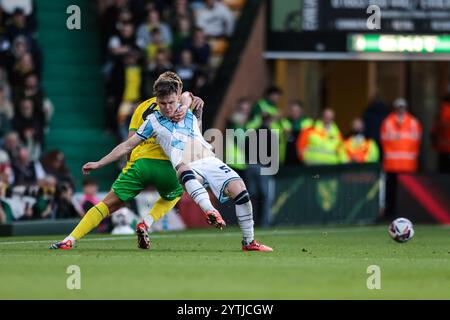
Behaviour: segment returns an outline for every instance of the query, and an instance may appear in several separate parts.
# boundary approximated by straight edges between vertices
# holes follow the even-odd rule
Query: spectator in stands
[[[26,37],[29,42],[31,42],[32,32],[27,23],[26,16],[22,8],[16,8],[13,13],[9,23],[6,28],[6,32],[7,36],[12,43],[16,37],[21,36]]]
[[[27,99],[23,99],[20,103],[19,109],[12,121],[12,126],[14,130],[18,132],[22,142],[28,150],[32,160],[36,160],[40,158],[43,144],[44,142],[44,130],[45,124],[43,118],[35,111],[33,100]]]
[[[343,138],[338,126],[334,123],[335,114],[333,110],[328,108],[323,111],[322,120],[316,120],[313,125],[301,133],[300,139],[297,140],[297,148],[300,159],[307,165],[332,165],[349,162],[345,151]]]
[[[246,161],[245,154],[245,137],[246,125],[249,118],[251,107],[251,103],[249,99],[245,98],[240,98],[237,103],[233,112],[228,119],[226,127],[233,130],[236,138],[226,135],[226,156],[227,164],[235,170],[240,176],[245,178]]]
[[[1,199],[3,197],[0,190],[0,225],[9,223],[13,221],[13,217],[11,208],[8,203],[7,203]]]
[[[234,30],[235,22],[235,18],[231,10],[224,4],[217,0],[205,0],[206,4],[205,8],[198,10],[196,17],[197,26],[203,29],[207,37],[230,37]]]
[[[2,69],[7,69],[8,67],[8,57],[11,45],[10,41],[7,38],[1,31],[0,34],[0,72],[4,73]],[[1,16],[1,11],[0,14]]]
[[[27,53],[21,57],[15,64],[12,71],[12,75],[10,79],[11,81],[11,85],[13,89],[13,96],[15,97],[19,96],[21,92],[23,92],[25,84],[25,80],[29,74],[34,73],[39,74],[39,70],[36,67],[31,54]]]
[[[439,169],[440,173],[450,173],[450,94],[447,94],[444,98],[440,106],[439,111],[434,124],[431,135],[434,148],[439,154]]]
[[[169,10],[167,16],[167,20],[172,30],[176,30],[179,26],[179,21],[183,19],[185,19],[189,25],[192,25],[194,21],[194,14],[192,10],[189,5],[188,0],[175,0],[175,4]]]
[[[248,140],[246,144],[246,156],[247,162],[246,175],[245,173],[248,190],[252,198],[252,203],[255,203],[257,207],[254,211],[260,213],[258,217],[255,219],[261,227],[270,227],[270,211],[273,201],[273,191],[271,187],[274,183],[272,175],[265,175],[261,174],[261,169],[271,164],[262,164],[260,161],[260,154],[266,154],[269,159],[273,159],[275,155],[271,154],[272,146],[272,136],[277,134],[271,130],[273,127],[273,122],[278,121],[273,116],[265,112],[262,116],[262,120],[259,126],[254,128],[256,131],[256,146],[254,145],[255,141]],[[253,162],[258,159],[257,163]],[[252,145],[249,144],[251,141]]]
[[[137,31],[137,42],[140,48],[144,49],[148,47],[153,42],[153,37],[152,30],[159,29],[161,42],[165,44],[166,46],[170,46],[172,42],[172,33],[170,27],[165,23],[161,22],[159,12],[156,10],[150,10],[148,13],[148,17],[146,22],[139,27]]]
[[[0,113],[5,115],[7,119],[12,119],[14,115],[14,109],[13,105],[6,96],[6,89],[4,86],[0,86]]]
[[[345,149],[350,162],[357,163],[371,163],[379,161],[379,150],[378,146],[374,140],[366,138],[364,134],[364,123],[362,119],[358,118],[353,120],[352,125],[352,131],[349,137],[345,141]]]
[[[75,186],[75,182],[70,172],[70,171],[66,165],[64,155],[61,151],[53,150],[44,155],[42,160],[42,164],[47,174],[54,176],[57,178],[58,183],[66,182],[70,184],[74,190]]]
[[[14,163],[18,161],[20,148],[20,146],[21,148],[19,135],[15,132],[9,132],[5,137],[3,143],[3,149],[7,152],[10,159],[12,163]]]
[[[54,200],[57,187],[57,181],[55,177],[49,175],[45,177],[45,178],[38,182],[39,186],[39,190],[35,200],[36,200],[35,204],[32,206],[33,216],[34,218],[38,218],[42,219],[51,218],[54,214],[55,205]]]
[[[369,104],[364,113],[363,118],[365,130],[365,136],[369,139],[373,139],[380,147],[380,131],[381,125],[384,120],[389,114],[389,110],[388,108],[381,99],[376,97]]]
[[[288,110],[288,121],[289,129],[287,135],[286,154],[286,158],[285,165],[297,165],[301,164],[297,153],[296,142],[299,137],[301,131],[306,129],[312,126],[313,122],[311,118],[304,115],[303,105],[301,101],[297,100],[294,100],[289,103]]]
[[[41,179],[45,178],[46,174],[44,169],[39,161],[32,161],[29,156],[28,150],[26,148],[22,147],[19,152],[19,156],[16,162],[13,162],[12,164],[14,175],[14,185],[18,185],[29,186],[36,185]]]
[[[3,140],[5,135],[11,130],[11,125],[10,121],[4,113],[0,112],[0,145],[3,144]]]
[[[23,13],[27,16],[28,16],[32,15],[34,11],[33,0],[0,0],[0,6],[3,10],[6,13],[10,15],[14,14],[14,13],[17,8],[21,9]]]
[[[168,43],[163,42],[161,32],[159,28],[155,28],[151,30],[151,35],[152,35],[150,43],[145,47],[145,50],[147,54],[147,59],[148,65],[152,65],[154,62],[156,58],[157,53],[161,50],[165,50],[169,48],[167,44]]]
[[[119,19],[120,13],[128,8],[128,0],[114,0],[114,2],[105,9],[102,15],[101,19],[101,23],[102,35],[104,47],[106,47],[109,39],[114,35],[119,33],[119,29],[117,27],[117,23]]]
[[[176,59],[178,59],[181,51],[188,45],[192,35],[192,25],[188,18],[182,15],[177,22],[177,26],[176,26],[172,45],[171,49],[173,54]]]
[[[136,44],[136,40],[134,27],[132,23],[128,22],[128,23],[123,24],[119,34],[118,35],[114,35],[110,38],[108,46],[110,54],[116,62],[120,62],[123,57],[127,54],[133,50],[139,50]]]
[[[98,188],[97,182],[93,179],[85,179],[83,182],[83,197],[81,200],[81,207],[83,211],[83,215],[87,213],[87,211],[100,202],[101,201],[97,198]]]
[[[110,38],[108,47],[109,49],[110,57],[105,66],[105,71],[107,78],[107,99],[106,112],[105,116],[108,128],[115,133],[117,130],[117,114],[122,98],[121,90],[123,90],[123,82],[118,83],[116,80],[117,76],[123,75],[124,65],[124,58],[133,51],[138,51],[140,50],[136,43],[134,28],[133,23],[124,23],[119,35],[115,35]]]
[[[0,188],[12,185],[14,182],[14,174],[13,172],[11,163],[10,158],[7,152],[1,149],[0,150]]]
[[[0,87],[0,144],[2,144],[3,139],[6,134],[10,131],[11,127],[11,123],[10,123],[14,115],[14,111],[12,103],[7,99],[6,98],[5,93],[5,89],[4,87]]]
[[[205,68],[198,68],[194,75],[193,81],[193,85],[191,90],[194,95],[198,96],[202,96],[204,92],[204,90],[209,80],[209,75]]]
[[[25,37],[21,36],[19,36],[12,42],[12,46],[10,51],[8,52],[6,65],[9,73],[9,77],[11,78],[11,73],[15,64],[26,54],[30,52],[29,44],[28,43]]]
[[[118,116],[117,118],[119,130],[119,134],[122,141],[126,140],[128,136],[128,128],[131,117],[137,105],[141,98],[141,89],[143,80],[142,69],[139,63],[139,53],[135,51],[131,51],[125,58],[124,63],[124,67],[118,76],[113,78],[118,82],[119,89],[122,96],[122,100],[118,112]]]
[[[124,24],[130,23],[134,25],[132,26],[136,26],[134,19],[133,13],[127,8],[120,11],[119,16],[116,22],[116,30],[117,30],[116,34],[119,33],[122,28]]]
[[[397,179],[398,174],[404,173],[409,174],[416,173],[418,166],[418,159],[421,141],[422,129],[420,122],[414,116],[408,112],[408,102],[403,98],[398,98],[393,102],[394,110],[383,122],[381,128],[381,142],[383,154],[383,167],[386,174],[386,193],[384,217],[391,217],[395,215],[396,207]]]
[[[187,44],[187,48],[193,53],[194,62],[202,66],[207,66],[209,59],[211,51],[210,46],[206,40],[204,31],[200,28],[196,28],[194,32],[193,38],[190,43]]]
[[[68,182],[64,182],[59,185],[57,194],[56,199],[55,217],[58,219],[62,219],[79,218],[83,216],[83,213],[78,210],[74,204],[72,199],[73,195],[73,188]]]
[[[40,85],[38,76],[34,73],[30,73],[25,79],[25,84],[23,93],[22,98],[29,99],[33,101],[36,111],[36,116],[46,125],[48,125],[53,114],[53,106],[51,102],[45,95],[44,91]]]
[[[190,91],[193,86],[193,82],[196,71],[198,67],[193,61],[192,51],[185,49],[181,53],[180,58],[180,62],[175,68],[175,72],[179,75],[183,82],[183,86],[186,91]]]
[[[282,90],[275,86],[271,86],[266,89],[264,98],[257,101],[255,105],[253,106],[250,117],[251,121],[258,123],[253,125],[250,124],[250,127],[256,126],[260,126],[262,123],[262,114],[265,113],[277,117],[279,114],[279,110],[278,105],[281,99],[282,95]]]
[[[6,33],[6,20],[7,14],[4,10],[0,1],[0,36]],[[0,0],[3,1],[5,0]]]
[[[145,86],[145,96],[153,96],[153,85],[156,80],[159,76],[161,74],[167,71],[173,71],[173,66],[170,61],[168,51],[164,49],[160,49],[157,54],[154,63],[150,65],[146,75]]]
[[[290,129],[290,124],[288,120],[282,117],[282,115],[278,107],[282,94],[281,89],[275,86],[270,86],[266,91],[265,98],[259,100],[252,109],[251,119],[247,125],[247,128],[252,129],[259,128],[262,124],[264,116],[271,119],[270,124],[270,129],[276,130],[275,133],[279,135],[279,158],[280,164],[284,164],[286,155],[287,139]]]

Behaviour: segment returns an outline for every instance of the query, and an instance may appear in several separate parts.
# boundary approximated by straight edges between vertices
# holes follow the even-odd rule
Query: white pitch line
[[[312,230],[291,230],[269,231],[262,231],[256,232],[256,236],[261,236],[293,235],[312,234],[319,234],[347,232],[364,232],[368,230],[364,228],[336,229],[332,229],[326,230],[326,229],[314,231]],[[185,234],[150,234],[150,238],[187,238],[218,237],[224,237],[238,236],[242,233],[238,232],[228,232],[227,233],[223,233]],[[104,241],[109,241],[128,240],[135,239],[135,236],[117,236],[115,237],[106,237],[90,239],[90,238],[81,240],[81,242]],[[47,243],[59,241],[60,240],[31,240],[27,241],[17,241],[1,242],[0,240],[0,245],[27,244]]]

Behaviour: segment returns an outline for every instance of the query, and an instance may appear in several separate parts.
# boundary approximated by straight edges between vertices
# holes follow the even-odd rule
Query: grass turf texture
[[[274,253],[244,252],[240,251],[240,234],[239,229],[190,231],[151,235],[152,250],[139,250],[134,237],[88,236],[80,242],[74,251],[51,251],[47,249],[52,240],[59,237],[20,237],[0,239],[0,299],[433,299],[450,299],[450,229],[445,227],[417,226],[415,238],[404,244],[398,244],[389,238],[386,227],[370,227],[334,228],[313,228],[257,230],[257,239],[275,249]],[[66,272],[68,265],[78,265],[81,269],[81,290],[67,290],[66,281],[69,276]],[[367,290],[368,265],[378,265],[381,269],[381,290]]]

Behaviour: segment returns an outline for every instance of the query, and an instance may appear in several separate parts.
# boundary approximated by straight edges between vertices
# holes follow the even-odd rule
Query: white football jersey
[[[187,150],[186,146],[194,146],[199,144],[209,150],[212,150],[212,146],[204,139],[198,125],[198,122],[196,118],[189,109],[184,119],[177,123],[174,122],[164,116],[160,111],[156,111],[147,116],[146,120],[137,131],[136,134],[144,141],[151,137],[155,137],[157,143],[161,146],[163,150],[169,158],[174,168],[181,162],[186,152],[191,152],[194,150]],[[193,143],[194,139],[197,144]]]

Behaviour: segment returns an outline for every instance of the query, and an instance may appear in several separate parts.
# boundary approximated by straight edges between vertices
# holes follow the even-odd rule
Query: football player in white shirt
[[[106,156],[97,162],[89,162],[83,166],[83,173],[87,174],[119,159],[130,152],[143,141],[151,137],[155,138],[169,158],[182,184],[191,197],[201,208],[205,213],[209,223],[221,229],[225,226],[225,222],[212,204],[205,186],[209,186],[219,201],[224,202],[230,199],[234,201],[239,225],[243,234],[242,251],[273,251],[273,249],[257,242],[254,238],[254,226],[252,205],[249,194],[243,181],[238,174],[214,155],[211,145],[204,140],[199,127],[201,125],[192,112],[188,111],[185,118],[177,123],[172,122],[170,118],[179,108],[191,105],[192,101],[192,95],[185,93],[180,95],[177,84],[165,79],[159,79],[155,82],[154,89],[160,110],[150,114],[137,132],[126,141],[117,146]],[[145,219],[138,229],[144,236],[148,237]]]

